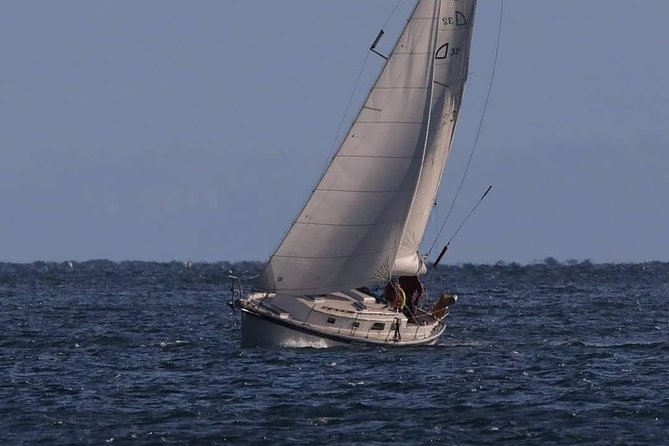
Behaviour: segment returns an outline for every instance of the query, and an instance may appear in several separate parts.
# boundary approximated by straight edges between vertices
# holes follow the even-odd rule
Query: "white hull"
[[[295,348],[300,347],[323,348],[342,346],[346,344],[316,335],[313,335],[284,326],[263,318],[250,312],[242,310],[242,347],[282,347]]]
[[[311,298],[306,296],[300,297],[255,293],[237,301],[236,306],[241,310],[242,336],[242,347],[301,347],[324,348],[351,345],[404,346],[433,345],[445,329],[444,322],[424,312],[418,322],[409,322],[404,315],[393,310],[386,305],[377,303],[370,297],[358,292],[352,291],[345,293],[335,293],[322,297]]]

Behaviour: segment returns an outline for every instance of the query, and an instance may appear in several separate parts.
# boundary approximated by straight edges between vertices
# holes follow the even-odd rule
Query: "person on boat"
[[[440,320],[444,318],[448,314],[449,306],[457,302],[458,298],[457,295],[450,295],[446,293],[442,293],[438,302],[434,306],[431,312],[433,316]]]
[[[397,279],[393,278],[386,286],[384,290],[384,297],[391,307],[395,308],[397,311],[401,311],[404,309],[406,302],[406,295],[399,282]]]
[[[416,310],[419,306],[421,300],[424,296],[425,292],[425,288],[417,276],[403,276],[399,278],[399,283],[406,295],[406,308],[405,313],[410,319],[414,319],[416,314]]]

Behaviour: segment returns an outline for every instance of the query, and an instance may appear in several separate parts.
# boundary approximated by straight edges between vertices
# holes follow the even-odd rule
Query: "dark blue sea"
[[[406,349],[365,348],[260,350],[240,348],[236,317],[229,306],[228,273],[251,274],[260,266],[254,263],[160,263],[103,261],[18,264],[0,263],[0,445],[155,445],[259,444],[278,445],[347,444],[364,445],[387,444],[669,445],[669,263],[621,264],[561,263],[548,259],[543,263],[447,266],[435,273],[429,286],[433,293],[450,290],[461,296],[449,315],[449,327],[437,346]]]

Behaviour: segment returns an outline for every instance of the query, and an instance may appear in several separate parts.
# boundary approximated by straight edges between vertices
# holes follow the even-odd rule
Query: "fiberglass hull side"
[[[247,310],[241,310],[241,316],[242,332],[241,347],[302,347],[325,348],[347,345],[346,344],[309,333],[307,330],[299,331],[295,328],[291,328],[290,325],[296,326],[296,324],[285,323],[283,324],[278,321],[273,321],[266,317],[252,313]]]
[[[404,341],[383,341],[373,340],[360,336],[348,336],[319,330],[309,326],[287,319],[260,314],[244,307],[241,311],[242,336],[241,347],[301,347],[326,348],[353,345],[384,346],[396,347],[409,346],[434,345],[445,330],[445,325],[441,324],[430,337],[418,340]]]

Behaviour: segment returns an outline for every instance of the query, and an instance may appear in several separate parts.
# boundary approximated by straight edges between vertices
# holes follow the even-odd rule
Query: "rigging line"
[[[437,243],[438,239],[443,231],[461,191],[472,161],[473,156],[481,133],[495,77],[496,70],[500,46],[502,31],[504,7],[504,0],[501,0],[500,7],[500,14],[495,52],[493,63],[493,67],[489,83],[482,113],[479,122],[473,145],[467,162],[465,170],[459,184],[455,195],[445,218],[427,254],[429,256]]]
[[[388,16],[383,25],[382,28],[385,28],[388,23],[392,17],[394,15],[402,0],[398,0],[396,4]]]
[[[432,120],[432,115],[431,111],[433,106],[435,85],[436,61],[436,57],[430,57],[431,63],[427,95],[428,100],[427,117],[424,123],[426,130],[422,144],[422,148],[421,163],[408,211],[406,215],[406,219],[402,227],[400,235],[400,240],[404,241],[410,224],[411,218],[418,195],[419,188],[424,172],[424,167],[429,137],[429,131]],[[437,15],[433,19],[433,27],[428,32],[433,35],[429,44],[431,55],[437,47],[437,40],[439,36],[439,16],[441,12],[442,0],[439,0],[433,13]],[[400,244],[394,258],[396,262],[402,248],[400,242]],[[418,7],[419,3],[417,3],[416,8]]]
[[[432,271],[436,268],[443,256],[444,256],[450,245],[450,244],[460,231],[488,194],[492,188],[491,184],[475,205],[470,211],[465,218],[458,227],[454,233],[450,238],[440,253],[430,269],[425,276],[425,280],[427,284],[427,282]]]
[[[465,218],[458,227],[454,233],[450,238],[447,243],[447,247],[449,245],[457,235],[464,225],[475,211],[485,198],[492,188],[492,186],[493,185],[489,186],[485,192],[476,204],[470,211]]]
[[[331,147],[326,160],[326,168],[329,161],[332,157],[333,153],[336,149],[338,140],[339,140],[341,131],[347,116],[349,114],[350,108],[356,92],[360,83],[362,75],[365,70],[368,61],[370,56],[369,52],[366,52],[366,56],[359,72],[356,79],[355,84],[348,101],[346,106],[345,111],[340,121],[334,138],[332,142]]]
[[[348,115],[362,76],[364,72],[370,56],[370,52],[368,50],[367,52],[361,68],[358,74],[352,91],[346,106],[345,111],[340,121],[329,151],[326,161],[326,168],[328,163],[337,147],[337,143],[340,138],[340,134],[343,126]],[[394,15],[402,0],[398,0],[395,6],[386,19],[381,28],[385,28],[392,17]]]

